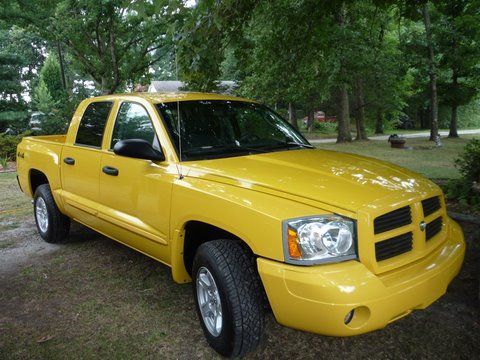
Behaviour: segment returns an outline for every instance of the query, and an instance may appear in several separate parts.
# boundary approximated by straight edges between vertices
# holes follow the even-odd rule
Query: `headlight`
[[[309,265],[327,262],[334,262],[347,260],[357,258],[356,251],[356,229],[354,220],[334,215],[323,215],[319,216],[288,220],[284,222],[284,227],[283,236],[285,256],[286,262],[305,265]]]

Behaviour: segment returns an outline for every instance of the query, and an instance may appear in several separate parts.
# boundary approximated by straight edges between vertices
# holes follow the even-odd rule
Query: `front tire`
[[[240,357],[255,349],[262,339],[264,328],[263,294],[259,277],[255,269],[255,260],[238,242],[230,240],[215,240],[203,244],[199,247],[195,256],[192,270],[193,288],[197,312],[207,341],[218,353],[226,357]]]
[[[36,188],[34,196],[34,212],[37,229],[42,239],[49,243],[58,243],[64,241],[68,235],[70,227],[70,219],[61,213],[56,204],[48,184],[42,184]]]

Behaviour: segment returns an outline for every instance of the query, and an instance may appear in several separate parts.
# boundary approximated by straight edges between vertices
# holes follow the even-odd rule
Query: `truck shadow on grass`
[[[169,268],[151,259],[75,223],[67,244],[53,245],[56,249],[39,254],[27,252],[26,260],[16,267],[0,273],[0,306],[2,310],[0,321],[0,358],[105,358],[218,358],[205,341],[195,312],[191,286],[174,284]],[[253,359],[276,358],[413,358],[471,358],[480,352],[479,297],[478,281],[480,232],[475,226],[463,224],[468,245],[467,256],[461,273],[451,285],[447,294],[426,310],[417,312],[392,324],[383,330],[351,338],[333,338],[301,332],[278,325],[271,313],[267,315],[266,336],[259,349],[248,357]],[[13,248],[29,242],[43,244],[36,234],[32,220],[26,220],[20,228],[9,230]],[[0,260],[4,261],[9,248],[0,250]]]

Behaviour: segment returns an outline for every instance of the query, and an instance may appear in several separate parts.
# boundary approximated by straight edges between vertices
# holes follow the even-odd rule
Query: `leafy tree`
[[[22,69],[25,64],[24,59],[18,55],[8,51],[9,44],[9,30],[0,30],[0,132],[4,132],[8,128],[12,128],[16,130],[20,130],[24,127],[27,116],[27,107],[22,95],[23,89],[21,84],[22,78]]]
[[[49,55],[39,73],[39,80],[38,85],[34,90],[32,94],[32,108],[43,113],[40,126],[42,133],[48,134],[59,133],[63,132],[69,119],[71,110],[69,105],[70,101],[63,87],[61,69],[58,61],[55,56]]]
[[[480,49],[478,45],[480,38],[480,25],[478,17],[480,6],[479,1],[443,1],[436,5],[440,16],[439,25],[436,30],[439,47],[442,57],[439,65],[445,70],[445,76],[440,81],[439,88],[442,95],[442,103],[449,105],[451,109],[451,116],[449,137],[458,137],[457,127],[458,107],[470,103],[478,93],[480,89],[478,82],[480,78],[480,71],[478,67],[478,63],[480,56]]]
[[[428,54],[429,75],[430,81],[430,101],[431,115],[430,136],[430,140],[435,140],[438,136],[438,104],[437,81],[437,70],[435,56],[435,48],[434,40],[432,36],[432,32],[430,14],[430,5],[428,1],[423,5],[422,11],[424,20],[425,32],[427,42]]]
[[[59,102],[54,100],[48,87],[43,79],[41,79],[38,85],[32,94],[32,98],[33,106],[35,109],[48,115],[58,106]]]
[[[39,86],[42,85],[47,89],[49,94],[54,102],[58,104],[59,103],[66,100],[66,91],[64,88],[62,81],[62,75],[60,65],[58,59],[52,54],[50,54],[45,61],[41,69],[39,74],[40,82]]]
[[[120,0],[83,0],[37,1],[15,0],[6,5],[0,13],[0,17],[14,19],[19,25],[32,28],[45,38],[55,42],[61,42],[73,57],[75,69],[92,78],[103,93],[112,93],[121,88],[130,85],[148,73],[148,68],[161,59],[164,54],[157,51],[170,44],[172,38],[169,34],[171,24],[183,16],[183,6],[181,1],[163,0],[142,1]]]

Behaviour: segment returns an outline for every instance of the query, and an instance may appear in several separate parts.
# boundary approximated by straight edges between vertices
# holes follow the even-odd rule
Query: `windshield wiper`
[[[302,148],[315,149],[315,148],[313,145],[301,143],[293,142],[294,141],[280,142],[280,141],[276,143],[271,145],[270,148],[285,148],[290,149],[291,146],[297,146]]]
[[[313,149],[315,148],[314,146],[310,144],[306,144],[294,142],[286,142],[286,145],[293,145],[305,148]]]

